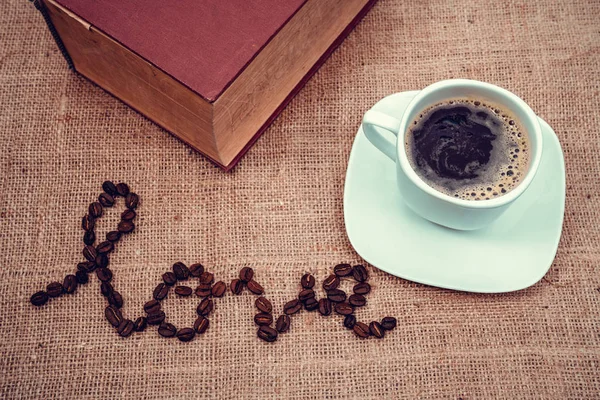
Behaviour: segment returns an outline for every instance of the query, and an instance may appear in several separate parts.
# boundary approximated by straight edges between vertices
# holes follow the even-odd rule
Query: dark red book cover
[[[173,77],[209,101],[214,101],[288,20],[299,10],[306,0],[177,0],[173,1],[155,0],[55,0],[60,4]]]

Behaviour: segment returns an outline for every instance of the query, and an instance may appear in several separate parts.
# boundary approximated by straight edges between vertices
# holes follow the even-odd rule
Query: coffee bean
[[[161,306],[160,302],[154,299],[145,303],[143,307],[144,311],[148,314],[154,314],[161,310]]]
[[[336,289],[338,288],[340,284],[340,280],[336,275],[332,274],[324,280],[322,285],[323,289],[327,291],[331,290]]]
[[[306,274],[302,276],[301,281],[301,286],[306,289],[310,289],[314,287],[315,283],[315,278],[310,274]]]
[[[211,294],[215,297],[222,297],[225,293],[226,289],[226,285],[224,282],[220,281],[216,283],[215,283],[213,287],[212,286]]]
[[[100,275],[98,275],[98,270],[101,269],[103,270],[108,269],[108,256],[105,254],[98,254],[94,263],[96,264],[96,276],[97,274],[100,279]],[[109,280],[112,279],[112,271],[108,270],[110,273],[110,277],[107,277]]]
[[[94,260],[95,265],[96,263],[96,268],[104,268],[108,266],[109,262],[109,260],[106,254],[101,254],[96,251],[96,256]]]
[[[262,325],[271,325],[273,321],[273,315],[269,313],[262,312],[257,314],[254,317],[254,321],[257,325],[261,326]]]
[[[64,289],[62,284],[58,282],[53,282],[49,284],[48,284],[46,288],[46,292],[49,297],[57,297],[63,294]]]
[[[103,191],[110,195],[114,195],[117,193],[117,189],[113,182],[109,181],[105,181],[102,185],[102,189],[105,190]]]
[[[96,274],[99,280],[103,282],[107,282],[111,281],[113,275],[111,270],[108,268],[97,268],[96,270]]]
[[[334,267],[334,273],[339,277],[344,277],[350,275],[352,272],[352,266],[349,264],[343,263],[345,264],[339,264]]]
[[[349,303],[353,306],[357,307],[361,307],[365,305],[366,303],[366,299],[364,296],[357,294],[353,294],[349,296]]]
[[[192,288],[191,288],[187,286],[176,286],[175,289],[175,293],[180,296],[185,297],[190,296],[193,292]]]
[[[208,329],[209,325],[209,320],[203,316],[199,316],[196,320],[194,324],[194,328],[195,330],[198,334],[202,334]]]
[[[384,317],[381,322],[381,326],[386,330],[392,330],[396,327],[397,323],[397,322],[396,318],[392,317]]]
[[[364,295],[368,294],[371,290],[371,288],[369,284],[365,282],[361,282],[363,283],[357,283],[353,288],[353,290],[355,294]]]
[[[122,221],[124,220],[120,221],[117,228],[119,232],[124,233],[129,233],[133,231],[135,227],[135,225],[130,221]]]
[[[385,336],[385,331],[379,322],[375,321],[374,321],[370,323],[369,328],[370,333],[374,336],[381,339]]]
[[[174,325],[166,322],[162,322],[164,323],[161,323],[158,329],[158,333],[162,336],[166,338],[174,337],[176,335],[177,329]]]
[[[291,318],[287,315],[283,314],[277,319],[276,324],[276,330],[280,333],[284,333],[288,331],[290,327],[291,322]]]
[[[194,277],[200,277],[200,276],[204,271],[204,267],[203,265],[199,263],[194,263],[196,264],[192,264],[189,269],[190,271],[190,275]]]
[[[98,202],[94,202],[89,205],[88,211],[90,216],[94,218],[98,218],[102,216],[103,212],[103,208],[101,204]]]
[[[106,208],[112,207],[114,204],[114,197],[107,193],[102,193],[101,195],[100,193],[98,200],[101,205]]]
[[[70,274],[65,276],[63,283],[63,289],[66,293],[70,294],[74,293],[77,287],[77,279],[75,275]]]
[[[197,308],[197,314],[204,317],[208,316],[213,309],[214,303],[213,305],[213,301],[209,298],[204,298],[200,303]]]
[[[88,283],[89,279],[88,274],[84,271],[80,271],[82,270],[78,271],[75,274],[77,282],[80,284],[84,284]]]
[[[287,302],[284,306],[284,313],[288,315],[292,315],[301,310],[302,306],[302,305],[298,299],[294,299],[294,300]]]
[[[115,290],[107,296],[107,299],[109,303],[110,304],[117,308],[121,308],[123,305],[123,299],[120,293]]]
[[[139,203],[139,196],[131,191],[126,197],[125,204],[127,208],[132,210],[137,208],[137,207]]]
[[[94,231],[86,231],[83,236],[83,242],[87,245],[93,245],[93,242],[94,244],[96,238],[95,233]]]
[[[199,284],[195,291],[196,296],[201,297],[207,297],[211,295],[212,293],[212,288],[210,284]]]
[[[326,298],[323,298],[319,300],[318,304],[318,308],[321,315],[325,316],[329,316],[332,312],[332,304],[330,300]]]
[[[147,326],[147,321],[146,317],[138,317],[134,323],[134,330],[137,332],[141,332],[145,330]]]
[[[123,183],[118,183],[116,186],[116,193],[121,196],[124,197],[125,197],[129,194],[130,190],[127,184]]]
[[[112,242],[108,241],[103,241],[105,242],[100,243],[96,248],[97,253],[104,254],[106,254],[111,252],[114,250],[114,246]]]
[[[353,313],[354,311],[354,307],[348,303],[342,302],[343,303],[339,303],[335,304],[334,308],[335,312],[341,315],[348,315]]]
[[[106,268],[109,264],[109,260],[106,254],[98,254],[95,259],[95,263],[97,268]]]
[[[244,284],[243,283],[242,281],[238,279],[233,279],[230,285],[230,288],[233,294],[239,295],[242,293]]]
[[[194,329],[190,328],[183,328],[178,331],[177,330],[176,336],[180,341],[184,342],[188,342],[192,340],[195,336],[196,333]]]
[[[89,215],[85,215],[82,219],[82,229],[85,231],[90,231],[94,229],[95,225],[95,219]]]
[[[173,270],[174,273],[178,280],[183,281],[183,280],[187,280],[189,278],[190,272],[187,266],[181,262],[177,262],[172,266]]]
[[[106,239],[109,241],[114,243],[120,240],[121,236],[121,232],[117,231],[111,231],[106,234]]]
[[[315,297],[315,292],[311,289],[304,289],[299,293],[298,297],[300,301],[304,302],[309,299]]]
[[[252,268],[248,267],[243,267],[240,271],[239,276],[240,280],[246,283],[250,282],[253,278],[254,272]]]
[[[257,332],[257,336],[261,339],[267,342],[274,342],[277,338],[278,334],[276,330],[268,326],[264,325],[259,328]]]
[[[111,283],[109,282],[102,282],[100,287],[102,295],[106,297],[108,297],[114,290],[114,289]]]
[[[327,298],[333,302],[339,303],[342,302],[346,300],[346,294],[343,290],[337,289],[333,289],[328,291],[327,292]]]
[[[351,314],[349,315],[347,315],[344,319],[343,325],[348,329],[353,329],[357,321],[355,315]]]
[[[260,296],[262,297],[258,297],[255,301],[255,304],[256,308],[262,312],[266,313],[270,313],[272,310],[272,305],[270,301],[264,297]]]
[[[364,266],[362,265],[357,265],[353,267],[353,269],[352,273],[355,280],[359,282],[364,282],[368,280],[368,272]]]
[[[247,288],[253,293],[257,295],[262,295],[264,292],[264,290],[262,286],[255,281],[254,280],[250,280],[252,281],[247,282]]]
[[[158,325],[162,323],[165,319],[165,314],[161,309],[157,312],[152,314],[148,314],[147,319],[147,323],[150,325]]]
[[[135,211],[128,209],[129,210],[125,210],[121,215],[121,220],[124,221],[131,221],[136,218],[136,215]]]
[[[83,271],[87,273],[92,272],[96,269],[96,265],[95,262],[87,261],[85,262],[81,262],[77,264],[77,268],[79,271]]]
[[[361,338],[368,338],[371,334],[369,328],[369,326],[361,322],[356,322],[353,328],[354,333]]]
[[[153,298],[159,301],[162,300],[167,297],[169,290],[169,286],[168,286],[163,283],[159,283],[156,287],[153,292]]]
[[[171,286],[175,285],[176,282],[177,284],[177,279],[176,275],[172,272],[168,271],[162,275],[162,278],[165,284],[169,286]]]
[[[45,304],[48,300],[48,296],[46,292],[42,291],[39,291],[32,295],[30,299],[31,304],[35,306],[41,306]]]
[[[105,308],[105,316],[109,323],[114,327],[118,327],[121,322],[123,318],[121,312],[117,309],[111,306],[109,306]]]
[[[95,257],[96,259],[97,253],[95,247],[90,245],[86,245],[88,246],[85,246],[82,252],[83,255],[88,261],[95,262]]]
[[[214,279],[214,275],[211,273],[206,271],[202,273],[199,278],[199,282],[203,284],[210,284],[212,283]]]
[[[317,309],[318,309],[319,305],[318,301],[313,297],[308,299],[304,302],[304,308],[308,311],[313,311]]]
[[[117,328],[117,331],[121,337],[127,337],[131,335],[134,330],[134,322],[128,319],[123,319]]]

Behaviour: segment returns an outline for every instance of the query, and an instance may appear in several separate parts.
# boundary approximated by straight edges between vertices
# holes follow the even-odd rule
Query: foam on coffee
[[[502,109],[492,104],[470,99],[452,99],[434,105],[422,111],[412,122],[406,137],[405,147],[410,164],[420,178],[433,188],[448,195],[466,200],[486,200],[501,196],[513,189],[521,182],[529,167],[529,146],[528,137],[518,120]]]

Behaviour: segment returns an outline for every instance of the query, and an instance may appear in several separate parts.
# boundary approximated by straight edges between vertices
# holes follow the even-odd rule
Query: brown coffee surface
[[[411,123],[405,142],[409,162],[419,177],[430,186],[445,194],[466,200],[486,200],[506,194],[517,186],[526,174],[529,164],[529,139],[520,122],[506,111],[495,105],[476,100],[457,98],[438,103],[422,111]]]

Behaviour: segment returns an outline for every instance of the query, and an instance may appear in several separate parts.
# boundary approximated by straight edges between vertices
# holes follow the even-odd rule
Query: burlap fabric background
[[[600,389],[600,260],[599,188],[600,117],[600,3],[596,1],[403,1],[381,0],[231,173],[223,173],[179,141],[81,77],[68,71],[39,13],[26,0],[3,0],[0,20],[0,397],[7,398],[393,398],[599,398]],[[308,270],[321,281],[336,262],[361,262],[349,244],[344,229],[342,200],[347,158],[362,115],[375,101],[392,92],[415,89],[452,76],[489,81],[515,91],[555,128],[565,151],[568,189],[564,230],[556,261],[544,279],[528,290],[506,295],[478,295],[441,290],[398,279],[370,267],[374,289],[358,318],[367,321],[389,314],[397,316],[400,326],[383,340],[362,341],[341,327],[341,318],[304,313],[293,319],[292,330],[271,346],[255,338],[253,296],[227,296],[217,303],[208,333],[188,344],[158,337],[155,328],[122,340],[103,318],[104,303],[95,276],[90,284],[37,310],[29,304],[29,295],[71,272],[82,258],[80,220],[105,179],[128,182],[142,198],[136,232],[121,242],[111,259],[117,289],[125,296],[125,313],[136,317],[162,275],[175,261],[202,262],[221,279],[230,281],[242,265],[252,266],[279,314],[284,301],[296,295],[300,276]],[[196,300],[170,298],[164,304],[171,321],[180,327],[193,324]],[[100,224],[99,233],[112,229],[119,213],[113,210]]]

